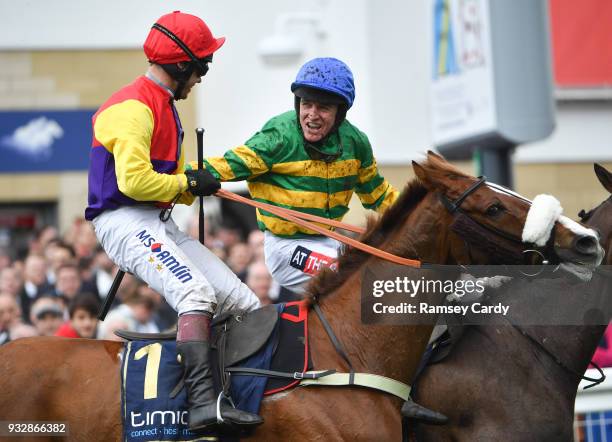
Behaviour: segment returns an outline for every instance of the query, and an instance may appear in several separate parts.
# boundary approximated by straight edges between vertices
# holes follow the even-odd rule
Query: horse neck
[[[370,258],[359,270],[354,272],[342,286],[322,299],[320,306],[335,333],[345,348],[354,366],[355,370],[383,375],[406,382],[410,381],[417,368],[432,331],[434,325],[412,326],[362,324],[361,311],[362,270],[369,264],[373,264]],[[440,234],[448,228],[441,223],[449,221],[439,211],[426,209],[437,203],[426,197],[407,218],[404,225],[392,232],[381,248],[405,256],[415,257],[413,247],[417,246],[416,252],[427,251],[427,262],[444,263],[448,255],[447,251],[438,243],[447,236]],[[347,367],[334,349],[326,332],[316,318],[309,327],[315,365],[323,364],[316,369]],[[378,268],[390,264],[376,260]],[[310,318],[316,317],[311,310]]]
[[[573,400],[580,378],[574,373],[582,373],[587,369],[596,348],[606,328],[605,325],[525,325],[534,322],[529,320],[521,321],[520,307],[529,311],[534,304],[529,298],[531,294],[527,291],[522,291],[520,284],[516,289],[510,290],[492,298],[488,303],[492,304],[501,301],[513,311],[517,312],[507,325],[503,334],[499,335],[499,327],[493,326],[478,326],[477,329],[482,332],[474,334],[487,340],[498,342],[498,348],[513,354],[514,363],[535,366],[544,365],[552,373],[559,374],[546,377],[546,382],[568,393],[568,398]],[[568,305],[576,307],[576,311],[580,311],[580,302],[584,293],[570,291],[565,294]],[[550,294],[556,301],[559,290],[551,290]],[[579,318],[572,319],[568,315],[567,320],[572,321]],[[517,324],[514,328],[511,323]]]

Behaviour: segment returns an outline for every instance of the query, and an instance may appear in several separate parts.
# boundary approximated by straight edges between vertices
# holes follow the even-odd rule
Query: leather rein
[[[365,233],[366,229],[337,221],[317,216],[249,199],[223,189],[219,189],[215,195],[230,200],[242,203],[267,211],[287,220],[291,221],[300,226],[311,230],[368,253],[396,264],[405,265],[411,267],[420,268],[422,265],[421,261],[401,257],[368,245],[360,241],[327,229],[314,223],[315,222],[339,228],[361,234]]]

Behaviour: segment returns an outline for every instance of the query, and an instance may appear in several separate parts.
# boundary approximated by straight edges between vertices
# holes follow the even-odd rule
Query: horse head
[[[444,264],[538,264],[542,263],[561,264],[568,271],[582,277],[602,261],[603,254],[596,232],[561,215],[562,209],[557,200],[547,195],[538,196],[533,202],[506,188],[486,181],[484,177],[475,178],[462,172],[448,163],[440,156],[430,151],[425,162],[413,162],[413,167],[418,178],[430,193],[429,203],[437,216],[428,223],[420,225],[422,235],[433,228],[439,236],[438,244],[446,244],[446,250],[442,255]]]
[[[612,195],[600,204],[586,213],[583,209],[579,214],[583,223],[596,230],[600,236],[600,241],[606,252],[606,259],[605,264],[609,265],[612,264]],[[598,164],[594,164],[595,173],[603,187],[611,194],[612,194],[612,174],[602,166]]]

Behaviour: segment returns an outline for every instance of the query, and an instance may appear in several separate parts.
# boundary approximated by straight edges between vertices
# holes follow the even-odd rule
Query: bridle
[[[444,194],[440,194],[440,198],[443,203],[449,212],[453,214],[460,211],[460,207],[464,200],[473,193],[481,186],[486,183],[486,176],[479,176],[477,181],[468,187],[456,200],[452,201],[447,198]]]

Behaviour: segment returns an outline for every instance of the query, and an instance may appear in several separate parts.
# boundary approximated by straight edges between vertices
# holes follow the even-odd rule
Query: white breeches
[[[298,294],[303,294],[307,283],[313,276],[325,267],[335,268],[341,243],[331,238],[325,237],[303,238],[294,239],[278,237],[266,230],[264,244],[265,262],[274,279],[282,286]]]
[[[103,212],[92,221],[99,241],[110,258],[123,270],[133,274],[144,281],[153,289],[163,295],[169,304],[177,311],[179,315],[190,311],[204,311],[217,314],[230,309],[239,309],[252,310],[259,307],[259,301],[255,294],[215,255],[195,239],[182,232],[171,219],[163,223],[159,218],[159,209],[153,207],[131,206]]]

